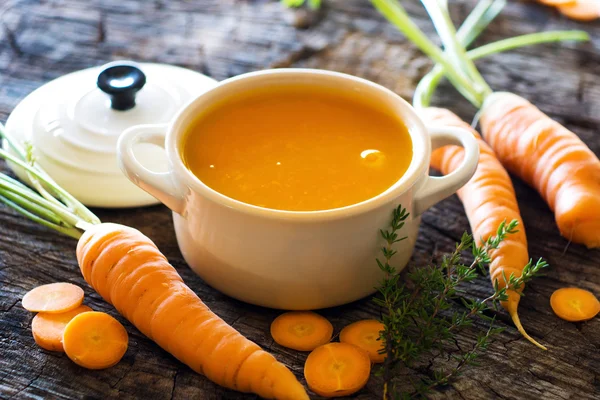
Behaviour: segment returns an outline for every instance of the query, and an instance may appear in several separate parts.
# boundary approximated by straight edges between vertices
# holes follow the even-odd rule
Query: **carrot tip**
[[[516,313],[516,310],[512,311],[509,311],[509,314],[518,331],[520,332],[522,336],[542,350],[548,350],[547,348],[538,342],[534,339],[526,332],[521,323],[517,312]]]

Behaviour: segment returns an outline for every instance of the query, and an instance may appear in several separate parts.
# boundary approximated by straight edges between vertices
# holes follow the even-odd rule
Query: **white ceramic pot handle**
[[[117,145],[117,152],[119,165],[124,174],[135,184],[156,198],[172,210],[182,215],[184,207],[184,190],[177,182],[173,175],[172,171],[159,173],[151,171],[139,162],[135,155],[133,150],[135,145],[141,143],[148,143],[157,145],[164,148],[167,128],[167,124],[157,124],[153,125],[141,125],[135,126],[124,131],[120,136]]]
[[[458,168],[448,175],[440,177],[428,176],[425,182],[415,194],[413,212],[415,216],[421,215],[426,210],[435,204],[453,194],[460,188],[467,183],[469,179],[473,176],[477,167],[479,156],[479,146],[473,134],[464,129],[451,127],[437,126],[431,126],[427,128],[430,134],[432,146],[432,151],[441,147],[448,145],[458,145],[464,148],[464,157],[462,162]]]

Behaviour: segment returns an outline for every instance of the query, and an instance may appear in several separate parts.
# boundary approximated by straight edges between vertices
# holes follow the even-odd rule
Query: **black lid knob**
[[[115,110],[123,111],[131,109],[135,106],[135,99],[136,93],[146,84],[146,78],[143,72],[138,68],[132,65],[123,64],[111,66],[103,70],[98,76],[97,85],[101,90],[109,95],[111,99],[111,107]]]

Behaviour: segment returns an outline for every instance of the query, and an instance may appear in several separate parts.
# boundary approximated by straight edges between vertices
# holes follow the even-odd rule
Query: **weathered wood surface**
[[[431,64],[373,10],[366,0],[325,0],[327,8],[308,29],[296,30],[291,24],[295,16],[273,1],[169,0],[45,0],[19,2],[4,14],[0,27],[0,120],[5,121],[13,107],[31,91],[51,79],[72,71],[122,58],[182,65],[221,79],[244,72],[270,67],[303,66],[336,70],[358,75],[383,84],[409,99],[420,76]],[[138,332],[86,285],[77,269],[74,240],[57,236],[0,206],[0,398],[54,398],[231,399],[254,398],[222,389],[191,371]],[[600,398],[600,319],[577,325],[556,319],[547,302],[554,288],[579,285],[600,295],[600,252],[568,244],[558,235],[551,212],[533,190],[514,180],[529,238],[531,257],[545,257],[552,266],[545,276],[530,284],[521,305],[521,317],[531,334],[549,346],[549,352],[540,351],[520,337],[503,312],[498,315],[505,331],[476,366],[469,369],[449,387],[431,396],[438,399],[575,399]],[[593,36],[592,44],[538,46],[501,55],[479,64],[494,89],[514,90],[533,100],[541,108],[580,135],[596,154],[600,154],[600,23],[580,24],[565,19],[548,7],[529,3],[512,3],[483,36],[482,43],[515,34],[551,29],[584,28]],[[69,281],[84,286],[89,306],[111,313],[124,322],[131,336],[130,347],[121,363],[105,371],[87,371],[70,362],[64,355],[43,351],[35,345],[30,332],[31,315],[21,307],[20,298],[33,286],[56,281]],[[150,236],[201,298],[218,314],[251,339],[272,352],[301,378],[305,355],[282,348],[271,341],[267,328],[278,312],[252,306],[230,299],[207,286],[186,267],[177,247],[169,212],[163,206],[127,211],[97,210],[102,220],[129,224]],[[450,249],[469,224],[455,195],[426,212],[412,263],[418,266]],[[338,330],[352,320],[375,316],[377,311],[368,299],[323,312]],[[472,118],[473,109],[445,85],[436,101],[452,108],[465,118]],[[433,35],[433,31],[417,1],[405,4],[420,26]],[[485,297],[492,289],[484,276],[468,287],[468,295]],[[363,399],[380,397],[379,383],[375,378],[355,397]],[[470,1],[452,4],[456,20],[464,18]],[[473,343],[474,331],[459,337],[459,346]],[[0,8],[10,2],[2,0]]]

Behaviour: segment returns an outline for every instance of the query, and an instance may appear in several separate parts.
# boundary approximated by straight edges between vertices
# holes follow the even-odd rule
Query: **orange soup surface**
[[[309,86],[284,86],[263,89],[224,99],[199,115],[185,133],[181,152],[185,165],[206,185],[226,196],[249,204],[278,210],[301,211],[327,210],[355,204],[371,198],[385,191],[401,178],[406,171],[412,158],[412,142],[406,126],[390,111],[362,99],[358,93],[351,96]]]

